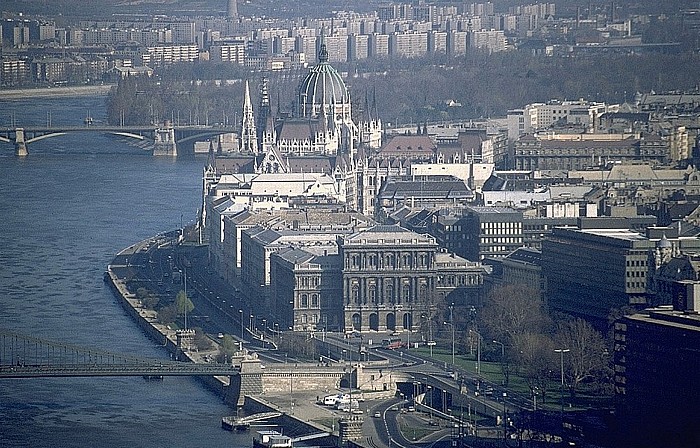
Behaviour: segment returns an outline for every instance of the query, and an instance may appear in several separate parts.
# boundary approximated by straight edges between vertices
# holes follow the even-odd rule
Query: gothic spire
[[[325,42],[325,24],[322,28],[321,32],[319,49],[318,56],[318,62],[321,63],[326,63],[328,60],[328,53],[327,48]]]
[[[211,169],[212,170],[214,169],[216,164],[215,161],[213,142],[211,139],[209,142],[209,148],[207,162],[207,169]]]
[[[271,115],[271,107],[268,88],[268,80],[266,76],[263,76],[260,84],[260,96],[257,120],[257,138],[259,143],[262,143],[264,134],[267,130],[268,119]]]
[[[377,106],[376,95],[376,86],[377,85],[373,86],[373,97],[372,112],[372,116],[376,119],[380,118],[379,117]]]
[[[245,84],[244,101],[242,115],[242,119],[240,137],[240,150],[243,152],[248,152],[255,153],[258,151],[256,127],[255,124],[255,119],[251,102],[248,81],[246,80]]]
[[[365,121],[369,122],[372,118],[372,114],[370,110],[368,93],[369,92],[365,91],[365,101],[363,114]]]

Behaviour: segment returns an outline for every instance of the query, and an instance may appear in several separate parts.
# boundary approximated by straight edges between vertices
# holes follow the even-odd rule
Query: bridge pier
[[[173,127],[167,124],[165,128],[156,128],[154,132],[155,139],[153,151],[153,156],[170,156],[177,157],[177,147],[175,137],[175,131]]]
[[[25,138],[24,129],[22,128],[16,128],[15,131],[15,152],[16,156],[21,157],[26,157],[28,154],[27,146]]]

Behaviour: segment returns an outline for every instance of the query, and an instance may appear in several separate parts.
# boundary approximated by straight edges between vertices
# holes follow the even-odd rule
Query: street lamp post
[[[454,367],[455,363],[455,339],[454,324],[451,322],[443,322],[444,325],[450,325],[451,329],[452,343],[452,353],[451,351],[452,357],[452,364]],[[446,368],[446,364],[445,362],[445,366]]]
[[[433,415],[432,398],[432,386],[427,384],[426,393],[430,395],[428,395],[429,400],[430,416],[430,420],[429,420],[432,424],[433,419]]]
[[[502,374],[504,375],[504,379],[503,383],[504,387],[506,385],[505,374],[505,362],[504,364],[505,358],[505,347],[503,343],[495,340],[493,340],[493,343],[499,344],[501,348],[501,364]]]
[[[506,436],[507,430],[507,418],[506,411],[507,413],[506,406],[506,401],[507,393],[503,391],[502,397],[503,395],[503,435],[504,443],[506,443],[507,435]]]
[[[471,332],[475,333],[477,336],[477,359],[476,370],[478,375],[480,375],[481,369],[481,342],[482,336],[477,331],[473,330],[468,330]]]
[[[570,352],[570,349],[556,349],[553,351],[560,354],[561,382],[561,418],[563,423],[564,401],[564,365],[563,361],[564,357],[564,353]]]
[[[455,363],[455,329],[453,317],[453,313],[454,303],[452,303],[449,308],[450,312],[450,316],[452,343],[452,364],[454,367]]]
[[[293,416],[294,411],[293,390],[293,370],[290,365],[289,376],[290,374],[290,381],[289,385],[290,389],[290,414],[292,414]],[[286,352],[285,354],[285,365],[286,363]]]
[[[432,330],[432,318],[431,320],[429,316],[428,325],[429,323],[429,339],[428,343],[430,348],[430,356],[432,359],[433,355],[433,345],[436,343],[433,341]]]
[[[243,310],[241,309],[239,309],[240,320],[241,330],[241,341],[243,341],[244,337],[244,327],[243,314]]]
[[[264,346],[266,345],[265,336],[267,329],[266,322],[267,324],[267,319],[263,318],[265,319],[262,319],[262,326],[261,340]]]

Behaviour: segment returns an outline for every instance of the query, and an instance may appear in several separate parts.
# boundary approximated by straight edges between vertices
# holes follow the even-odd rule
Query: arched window
[[[419,299],[422,301],[426,301],[427,297],[427,285],[424,285],[424,284],[420,286],[419,291]]]
[[[405,302],[410,302],[411,296],[410,288],[410,284],[407,282],[402,285],[402,300]]]
[[[375,304],[377,303],[377,299],[376,288],[375,286],[370,286],[368,293],[369,295],[369,299],[370,303]]]
[[[354,329],[357,330],[361,330],[361,322],[362,324],[361,316],[357,313],[352,315],[352,324]]]
[[[308,306],[308,295],[306,294],[302,294],[301,296],[301,300],[300,307],[303,308],[307,308]]]
[[[319,305],[318,294],[312,294],[311,299],[311,306],[314,307],[318,307]]]
[[[394,286],[392,285],[387,285],[386,290],[386,296],[387,300],[390,304],[394,304],[396,299],[395,297],[395,293]]]
[[[372,268],[376,268],[377,266],[377,256],[374,254],[370,254],[368,258],[369,262],[369,267]]]

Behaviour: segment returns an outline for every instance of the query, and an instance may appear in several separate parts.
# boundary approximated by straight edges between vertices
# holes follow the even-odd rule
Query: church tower
[[[258,143],[260,147],[260,152],[265,153],[268,148],[273,145],[276,139],[274,125],[274,119],[272,115],[271,105],[269,95],[268,82],[268,78],[263,76],[261,80],[259,92],[259,104],[256,125]]]
[[[364,108],[360,122],[358,124],[359,135],[358,136],[358,146],[370,149],[377,149],[381,148],[383,131],[380,117],[379,119],[376,102],[376,93],[374,91],[372,105],[370,106],[368,95],[365,93],[365,101]]]
[[[230,19],[238,19],[237,0],[228,0],[227,7],[227,17]]]
[[[240,152],[258,153],[257,133],[256,130],[255,119],[251,102],[248,82],[246,79],[245,86],[244,101],[242,113],[242,120],[240,136]]]

